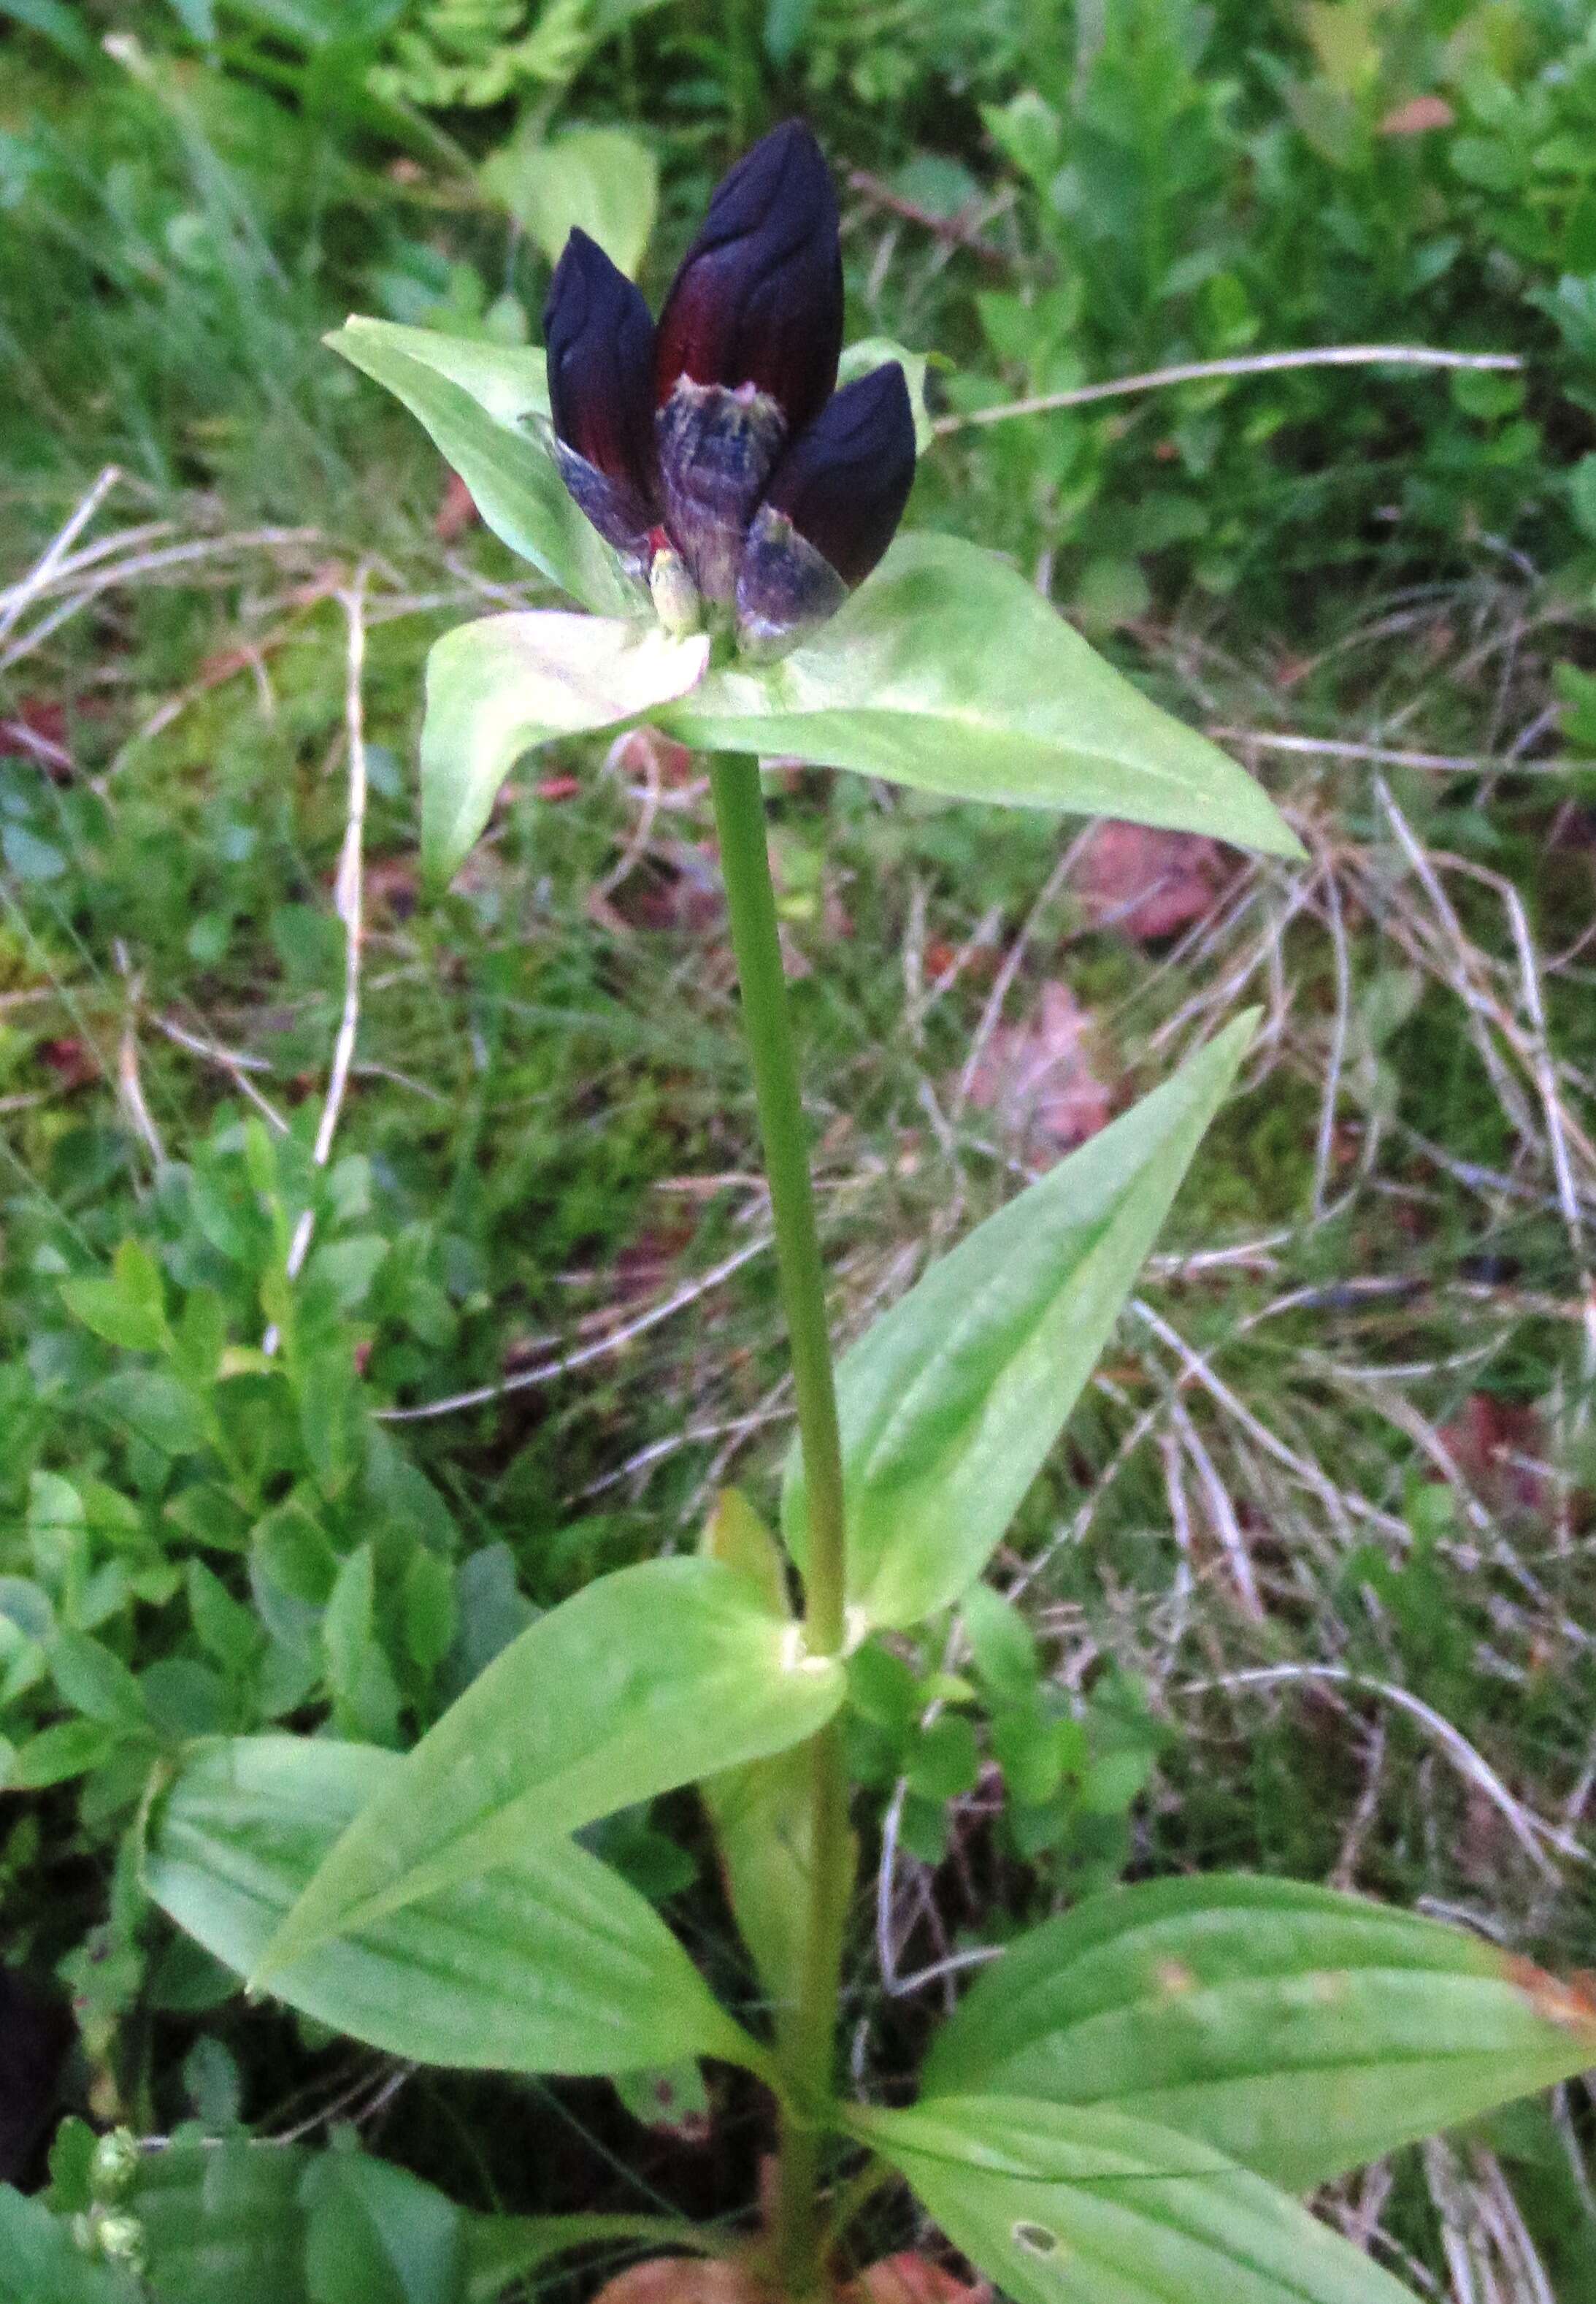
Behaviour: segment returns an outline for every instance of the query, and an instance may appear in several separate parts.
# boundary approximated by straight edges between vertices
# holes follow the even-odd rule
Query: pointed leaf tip
[[[902,2111],[855,2111],[848,2125],[904,2175],[949,2239],[1017,2304],[1211,2304],[1220,2296],[1247,2304],[1413,2304],[1412,2294],[1355,2246],[1283,2193],[1219,2153],[1168,2129],[1097,2106],[1066,2107],[1025,2098],[972,2094]]]
[[[626,614],[641,606],[641,597],[573,501],[552,459],[545,360],[540,349],[451,337],[431,330],[353,315],[326,339],[330,348],[395,396],[423,426],[442,454],[468,487],[486,524],[514,552],[597,614]]]
[[[837,1371],[848,1518],[849,1597],[872,1624],[904,1627],[953,1602],[980,1573],[1056,1440],[1108,1337],[1201,1140],[1250,1046],[1259,1011],[1242,1013],[1173,1076],[976,1228],[878,1320],[842,1360]],[[802,1565],[807,1507],[801,1461],[795,1449],[788,1462],[782,1503],[782,1532]]]
[[[1099,1894],[1018,1939],[981,1978],[939,2034],[923,2075],[927,2108],[943,2095],[1011,2094],[1155,2122],[1214,2148],[1290,2190],[1302,2190],[1574,2074],[1596,2054],[1596,2000],[1589,1978],[1559,1979],[1466,1931],[1316,1884],[1226,1873],[1144,1882]]]
[[[343,1937],[314,1945],[280,1973],[274,1995],[333,2029],[410,2060],[471,2069],[610,2072],[697,2054],[739,2057],[748,2047],[653,1907],[586,1849],[559,1836],[512,1852],[489,1879],[471,1879]],[[346,1827],[403,1769],[398,1753],[333,1741],[275,1735],[224,1740],[193,1749],[153,1816],[143,1866],[149,1893],[173,1919],[228,1969],[268,1968],[258,1955]]]

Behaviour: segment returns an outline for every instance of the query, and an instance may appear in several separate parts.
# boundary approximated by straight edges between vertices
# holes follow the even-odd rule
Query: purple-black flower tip
[[[562,475],[579,506],[610,543],[635,556],[657,517],[658,492],[653,394],[654,325],[643,295],[587,233],[573,228],[553,276],[544,316],[550,404]]]
[[[776,467],[765,493],[764,506],[786,516],[795,531],[822,555],[850,589],[859,585],[881,560],[897,529],[913,484],[916,452],[913,412],[903,368],[896,360],[878,366],[835,394],[809,428],[790,447]]]
[[[665,406],[683,376],[700,385],[753,386],[777,403],[791,436],[817,416],[834,387],[842,337],[843,292],[837,206],[827,165],[809,128],[795,119],[773,131],[730,170],[714,194],[705,220],[668,292],[655,338],[655,400]]]
[[[913,482],[916,455],[913,416],[903,370],[889,362],[840,391],[778,464],[749,529],[738,572],[736,599],[738,630],[744,648],[756,655],[772,655],[790,648],[809,630],[832,614],[877,563],[895,532]]]

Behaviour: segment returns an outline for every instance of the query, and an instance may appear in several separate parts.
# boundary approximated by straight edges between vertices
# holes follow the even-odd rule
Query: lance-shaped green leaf
[[[1238,1019],[1170,1080],[979,1226],[881,1318],[843,1358],[837,1375],[847,1500],[849,1598],[871,1624],[906,1627],[954,1600],[979,1575],[1057,1437],[1109,1334],[1200,1140],[1248,1045],[1255,1019]],[[783,1531],[800,1564],[805,1555],[806,1508],[801,1461],[795,1450],[787,1463]]]
[[[1410,2292],[1284,2193],[1188,2137],[1120,2114],[992,2096],[946,2098],[911,2112],[859,2112],[849,2122],[855,2133],[899,2169],[947,2235],[1015,2304],[1413,2304]]]
[[[646,1901],[588,1851],[567,1839],[545,1837],[496,1868],[317,1943],[274,1970],[270,1988],[282,2000],[337,2030],[404,2058],[455,2068],[610,2074],[688,2054],[740,2058],[750,2046],[714,2000],[677,1941]],[[375,1747],[269,1735],[200,1747],[157,1806],[145,1860],[151,1896],[218,1961],[246,1976],[351,1820],[392,1796],[405,1771],[401,1757]]]
[[[975,546],[951,537],[920,532],[899,538],[876,572],[809,642],[773,665],[719,671],[661,719],[682,741],[703,748],[788,755],[818,765],[849,768],[951,798],[1034,806],[1210,834],[1237,844],[1291,857],[1302,851],[1260,786],[1203,737],[1161,710],[1094,650],[1013,568]]]
[[[365,1927],[380,1915],[508,1862],[607,1813],[805,1739],[823,1725],[841,1699],[844,1673],[836,1660],[806,1656],[796,1631],[730,1571],[713,1561],[677,1558],[644,1563],[599,1579],[531,1625],[504,1649],[426,1735],[339,1840],[259,1961],[257,1981],[291,1964],[327,1936]]]
[[[1236,1875],[1144,1883],[1097,1897],[1017,1941],[979,1981],[936,2040],[925,2075],[929,2096],[990,2091],[1133,2113],[1204,2141],[1271,2180],[1301,2190],[1596,2063],[1596,2001],[1468,1933],[1316,1885]]]
[[[486,524],[512,550],[595,613],[604,616],[638,612],[645,604],[608,549],[572,501],[545,447],[549,409],[543,352],[465,340],[356,315],[325,339],[329,345],[400,400],[420,422],[446,460],[466,483]]]
[[[705,637],[672,638],[655,625],[550,611],[501,614],[458,626],[435,642],[427,660],[426,717],[421,742],[423,866],[429,878],[439,883],[452,876],[483,831],[503,781],[522,754],[554,738],[612,726],[686,694],[704,673],[710,644]]]

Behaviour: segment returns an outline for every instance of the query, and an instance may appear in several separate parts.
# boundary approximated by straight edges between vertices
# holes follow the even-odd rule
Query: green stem
[[[756,763],[747,757],[712,758],[710,772],[731,932],[773,1211],[780,1282],[790,1349],[807,1507],[805,1629],[811,1653],[836,1656],[843,1648],[845,1626],[844,1505],[840,1436],[815,1206]],[[826,2285],[817,2208],[821,2122],[832,2086],[842,1933],[854,1868],[840,1732],[833,1723],[811,1744],[811,1861],[805,1949],[797,1995],[779,2023],[777,2047],[783,2084],[775,2239],[783,2286],[790,2298],[812,2297]]]
[[[843,1495],[840,1438],[815,1206],[756,764],[753,759],[731,755],[711,759],[711,778],[725,887],[771,1198],[781,1293],[789,1335],[807,1502],[806,1633],[811,1651],[829,1655],[840,1651],[844,1634]]]

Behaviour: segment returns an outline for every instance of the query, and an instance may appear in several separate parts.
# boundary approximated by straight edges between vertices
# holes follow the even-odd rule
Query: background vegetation
[[[704,786],[697,762],[646,735],[538,756],[460,886],[435,902],[417,883],[414,741],[426,648],[463,614],[536,597],[408,419],[318,343],[350,308],[461,332],[534,338],[562,193],[585,171],[656,292],[726,159],[787,110],[815,120],[843,182],[850,327],[929,352],[942,421],[909,518],[993,543],[1164,701],[1221,736],[1286,801],[1311,864],[1248,865],[1208,845],[986,813],[805,774],[780,796],[776,842],[841,1332],[853,1333],[934,1250],[1156,1077],[1245,992],[1268,1006],[1260,1046],[1001,1576],[1018,1605],[858,1667],[850,1735],[889,1819],[849,1976],[858,2071],[888,2092],[965,1951],[1118,1876],[1223,1863],[1336,1881],[1452,1916],[1555,1966],[1596,1964],[1587,1813],[1596,1780],[1592,1453],[1596,674],[1596,30],[1584,0],[0,0],[0,2174],[32,2177],[51,2110],[311,2136],[341,2120],[476,2206],[715,2206],[742,2195],[758,2131],[729,2102],[707,2151],[689,2075],[655,2095],[414,2076],[241,2000],[140,1898],[128,1836],[153,1758],[190,1734],[285,1722],[406,1743],[528,1618],[600,1567],[688,1544],[725,1478],[764,1494],[789,1409]],[[1338,2187],[1329,2211],[1423,2290],[1445,2297],[1596,2299],[1592,2102],[1578,2089]],[[732,1952],[697,1815],[685,1799],[606,1826],[604,1851],[672,1911],[722,1985]],[[1509,352],[1519,368],[1317,368],[1203,380],[981,423],[984,412],[1171,366],[1338,343]],[[358,1042],[329,1158],[315,1157],[347,982],[335,892],[351,737],[369,771]]]

